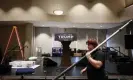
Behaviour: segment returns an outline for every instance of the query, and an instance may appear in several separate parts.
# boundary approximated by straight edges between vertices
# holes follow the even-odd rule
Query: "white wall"
[[[52,47],[61,47],[61,43],[57,41],[54,41],[54,34],[57,33],[65,33],[63,32],[68,33],[73,33],[77,34],[77,41],[73,41],[70,45],[71,48],[83,49],[87,49],[86,40],[87,42],[88,38],[94,38],[99,40],[100,43],[102,41],[100,40],[104,40],[106,37],[106,31],[102,30],[87,29],[83,29],[69,28],[63,29],[65,28],[50,28],[40,27],[36,27],[35,30],[35,36],[36,34],[35,39],[35,46],[38,47],[42,47],[42,53],[52,53]],[[101,35],[97,35],[97,32],[102,33],[104,34]],[[99,38],[103,38],[104,39],[101,39]]]
[[[116,1],[110,0],[95,0],[94,2],[90,3],[89,4],[88,0],[27,0],[29,1],[25,0],[1,0],[0,5],[0,21],[4,21],[2,20],[9,21],[27,21],[31,20],[40,21],[40,20],[47,21],[64,21],[69,22],[86,23],[103,23],[109,22],[107,23],[114,22],[119,22],[120,16],[119,18],[120,13],[124,8],[125,7],[125,3],[124,0],[114,0]],[[63,10],[65,15],[61,16],[57,16],[53,15],[53,11],[57,9],[59,9]],[[5,4],[7,5],[2,5]]]
[[[60,33],[64,33],[64,29],[62,28],[50,28],[50,32],[52,36],[52,40],[51,44],[52,42],[52,47],[61,47],[63,45],[58,41],[53,40],[55,39],[55,34],[59,32]]]
[[[25,41],[24,46],[28,46],[24,48],[24,54],[26,55],[24,55],[26,59],[33,55],[34,55],[34,51],[33,40],[33,24],[27,24],[26,26],[25,37]]]
[[[86,42],[88,38],[96,38],[100,44],[104,39],[105,41],[105,38],[110,36],[113,32],[117,30],[120,27],[112,28],[107,30],[103,30],[89,29],[69,28],[63,29],[65,28],[48,28],[40,27],[36,27],[36,34],[35,41],[36,47],[42,47],[43,53],[45,52],[47,53],[51,53],[52,51],[52,47],[61,47],[61,43],[57,41],[54,41],[54,34],[57,33],[76,33],[77,35],[77,41],[72,42],[70,45],[71,48],[83,49],[87,49],[87,47]],[[127,50],[125,48],[124,40],[124,36],[126,33],[126,29],[124,29],[124,30],[120,32],[107,42],[107,46],[110,47],[119,47],[119,45],[121,49],[120,49],[122,53],[123,53],[127,54]],[[106,34],[107,32],[107,36]],[[106,44],[105,45],[106,47]]]
[[[95,38],[96,40],[96,31],[98,30],[93,30],[89,29],[91,30],[87,29],[78,29],[77,32],[77,38],[78,36],[77,45],[77,49],[87,49],[86,40],[87,42],[88,38]]]
[[[107,42],[107,46],[109,47],[120,47],[120,51],[125,54],[128,54],[126,49],[125,48],[124,36],[126,33],[126,28],[124,29],[112,38]],[[115,27],[117,28],[108,29],[107,32],[107,36],[105,37],[108,37],[120,27]],[[117,48],[117,49],[118,49],[119,48]]]
[[[52,36],[50,32],[50,28],[43,28],[39,27],[41,28],[35,28],[35,47],[38,48],[36,47],[41,47],[42,49],[42,53],[45,53],[43,52],[47,53],[51,53],[52,51]]]
[[[133,17],[133,5],[130,6],[124,9],[124,11],[122,11],[120,19],[120,21],[129,20],[127,19],[132,19]]]

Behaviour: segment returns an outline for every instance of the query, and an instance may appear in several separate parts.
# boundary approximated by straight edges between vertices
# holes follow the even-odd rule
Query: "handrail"
[[[124,56],[128,56],[126,55],[120,51],[116,49],[114,48],[116,47],[107,47],[108,48],[110,48],[118,52]],[[106,47],[106,46],[103,46],[105,49]],[[118,48],[120,48],[119,46]]]
[[[94,52],[96,50],[105,43],[119,32],[123,30],[122,29],[126,27],[131,21],[132,23],[132,20],[130,20],[120,28],[117,30],[111,35],[101,43],[96,47],[92,50],[90,52],[86,53],[87,54],[83,57],[77,62],[68,67],[67,69],[62,72],[53,79],[51,80],[57,80],[59,78],[68,71],[75,66],[77,65],[75,64],[77,64],[83,59],[87,56]]]
[[[113,47],[108,47],[112,49],[113,49],[118,52],[124,56],[128,56],[126,55],[120,51],[116,49]]]

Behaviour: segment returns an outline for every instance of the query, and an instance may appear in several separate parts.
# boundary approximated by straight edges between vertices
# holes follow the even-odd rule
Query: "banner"
[[[55,40],[58,41],[73,41],[77,40],[77,35],[73,33],[59,33],[55,34]]]

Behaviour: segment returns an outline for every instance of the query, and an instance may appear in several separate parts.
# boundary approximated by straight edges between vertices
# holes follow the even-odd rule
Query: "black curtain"
[[[126,31],[128,35],[129,34],[133,35],[133,22],[132,22],[126,27]],[[132,53],[133,55],[132,50],[133,49],[128,49],[128,55],[133,59],[132,55],[133,57]]]

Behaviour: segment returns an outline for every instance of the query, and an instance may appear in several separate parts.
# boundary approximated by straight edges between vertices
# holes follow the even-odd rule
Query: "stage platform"
[[[13,79],[17,80],[15,79],[19,80],[17,79],[33,80],[37,80],[41,79],[39,80],[44,80],[48,79],[46,80],[51,80],[57,75],[67,68],[68,67],[62,67],[58,65],[57,67],[43,67],[43,59],[40,59],[35,62],[40,65],[39,67],[35,69],[35,73],[26,75],[16,75],[15,73],[16,69],[12,69],[12,72],[5,75],[1,75],[1,78],[3,78],[3,80]],[[61,76],[63,77],[59,78],[59,80],[66,80],[64,79],[69,80],[87,80],[87,78],[86,73],[82,74],[80,74],[80,70],[84,68],[85,67],[80,67],[76,66],[73,68],[65,74],[65,77]],[[132,80],[133,78],[133,76],[123,75],[121,75],[117,72],[116,68],[116,64],[112,63],[110,63],[107,61],[105,65],[105,69],[107,73],[108,78],[111,79],[130,79]],[[51,59],[54,61],[58,60],[56,59],[61,60],[57,58],[53,59],[51,56],[50,60]],[[76,57],[75,59],[78,61]],[[73,61],[74,63],[74,60]]]

